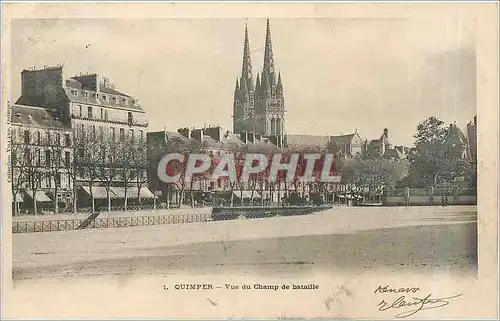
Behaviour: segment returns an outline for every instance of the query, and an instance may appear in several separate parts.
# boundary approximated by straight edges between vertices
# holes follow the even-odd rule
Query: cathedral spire
[[[261,84],[260,77],[259,73],[257,73],[256,80],[255,89],[255,93],[256,97],[260,97],[260,88]]]
[[[253,86],[252,81],[252,68],[250,52],[249,40],[248,33],[248,28],[246,24],[245,25],[245,29],[244,50],[243,54],[242,73],[242,83],[244,78],[246,83],[247,84],[245,84],[247,88],[251,90]]]
[[[264,61],[263,74],[267,74],[271,75],[274,74],[274,62],[272,46],[271,32],[270,27],[270,22],[268,17],[267,21],[266,34],[265,46]]]
[[[239,82],[237,78],[236,81],[236,82],[234,94],[234,98],[236,101],[239,97],[239,90],[240,92]]]
[[[277,94],[281,96],[282,94],[283,96],[283,87],[281,78],[281,74],[279,71],[278,75],[277,88]]]

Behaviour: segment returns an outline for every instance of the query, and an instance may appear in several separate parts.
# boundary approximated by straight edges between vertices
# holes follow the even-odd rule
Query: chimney
[[[247,132],[245,131],[241,131],[240,134],[240,138],[243,142],[244,143],[246,144],[248,141]]]
[[[201,143],[203,141],[204,131],[203,129],[194,129],[192,132],[191,137],[197,141]]]
[[[185,127],[186,128],[180,128],[177,130],[180,134],[186,138],[190,139],[191,137],[191,130],[189,128]]]
[[[205,134],[209,136],[213,139],[218,142],[221,142],[222,134],[222,128],[219,126],[215,126],[217,127],[209,127],[204,130]]]
[[[388,136],[388,129],[386,128],[384,128],[383,133],[386,138],[390,138]]]
[[[249,142],[253,143],[255,139],[255,133],[253,132],[249,132],[247,137]]]

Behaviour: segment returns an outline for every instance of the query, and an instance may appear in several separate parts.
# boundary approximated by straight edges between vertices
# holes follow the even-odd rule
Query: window
[[[96,126],[94,125],[92,125],[92,137],[95,138],[96,136]]]
[[[83,147],[80,147],[78,150],[78,156],[81,158],[85,157],[84,156],[84,151]]]
[[[69,134],[65,134],[65,144],[66,146],[70,146],[71,145],[70,136]]]
[[[67,151],[65,153],[65,163],[66,167],[69,167],[70,165],[70,153],[71,152]]]
[[[90,106],[88,106],[88,118],[93,118],[92,113],[92,107]]]
[[[104,112],[103,108],[100,109],[101,119],[104,119]]]
[[[109,111],[105,110],[104,119],[107,120],[108,120],[108,112]]]
[[[29,144],[30,142],[30,134],[29,130],[25,130],[24,133],[24,142],[25,144]]]
[[[131,129],[129,131],[129,136],[130,140],[132,140],[133,142],[134,136],[134,131],[135,130]]]
[[[85,91],[85,97],[88,98],[89,96],[89,92]]]
[[[46,150],[45,153],[45,160],[46,166],[50,166],[51,164],[51,155],[50,150]]]
[[[41,145],[41,133],[39,132],[37,132],[37,144],[40,145]]]
[[[62,186],[61,185],[61,173],[57,172],[55,176],[55,185],[58,187]]]
[[[140,142],[143,142],[144,138],[144,135],[143,130],[139,130],[140,136]]]
[[[56,145],[60,145],[61,139],[61,137],[59,133],[57,133],[56,136]]]
[[[111,127],[111,135],[112,141],[115,141],[116,137],[115,128],[113,127]]]
[[[103,126],[99,126],[99,133],[101,140],[104,136],[104,130]]]
[[[82,135],[84,132],[84,125],[83,124],[79,124],[78,126],[78,130]]]
[[[125,136],[124,129],[122,128],[120,128],[120,140],[122,143],[125,139]]]
[[[36,155],[36,165],[39,166],[41,165],[41,154],[40,150],[37,150]]]
[[[83,117],[83,115],[82,106],[80,105],[78,105],[79,109],[79,117]]]
[[[50,132],[47,132],[47,144],[50,145],[51,143],[51,137]]]

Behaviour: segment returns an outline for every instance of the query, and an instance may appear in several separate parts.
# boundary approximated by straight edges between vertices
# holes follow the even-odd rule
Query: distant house
[[[340,150],[344,156],[350,158],[359,158],[363,156],[363,142],[357,130],[353,134],[337,136],[330,136],[329,138],[330,142],[330,146],[338,148],[339,152]]]
[[[369,141],[365,140],[364,149],[365,158],[379,158],[386,159],[394,161],[400,161],[405,160],[408,149],[403,146],[393,146],[389,139],[388,129],[384,128],[382,136],[380,138]]]

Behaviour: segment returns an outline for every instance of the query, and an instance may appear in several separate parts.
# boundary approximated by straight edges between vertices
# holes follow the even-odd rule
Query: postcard
[[[219,319],[240,318],[447,319],[496,318],[498,311],[498,3],[469,3],[314,3],[78,2],[3,3],[2,67],[2,296],[3,318],[98,318]]]

